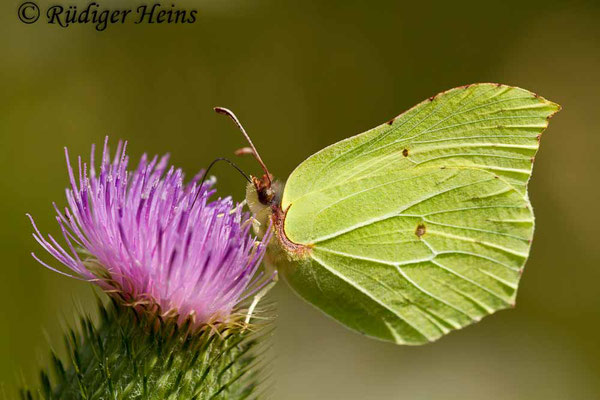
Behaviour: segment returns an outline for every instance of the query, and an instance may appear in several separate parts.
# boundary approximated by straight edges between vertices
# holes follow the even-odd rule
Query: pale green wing
[[[541,133],[559,106],[523,89],[494,84],[476,84],[450,90],[428,99],[389,122],[323,149],[302,163],[289,177],[282,197],[282,209],[287,211],[283,229],[289,241],[310,247],[306,258],[284,264],[279,270],[292,288],[308,301],[349,327],[371,336],[400,343],[419,344],[434,340],[454,329],[461,328],[497,310],[514,305],[518,282],[531,245],[534,221],[526,190]]]

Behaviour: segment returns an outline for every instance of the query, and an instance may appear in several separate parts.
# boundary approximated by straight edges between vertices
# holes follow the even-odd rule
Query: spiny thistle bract
[[[96,283],[112,298],[112,306],[100,308],[102,319],[97,327],[84,317],[80,329],[66,335],[71,364],[66,368],[54,357],[55,381],[52,385],[47,373],[42,372],[40,388],[34,391],[22,390],[22,397],[27,398],[36,393],[44,398],[100,399],[245,398],[253,394],[258,380],[246,378],[259,375],[256,356],[255,326],[250,326],[251,313],[256,303],[246,310],[250,299],[273,281],[260,267],[271,232],[259,240],[250,234],[252,217],[229,198],[208,199],[214,194],[214,180],[201,181],[202,172],[185,185],[183,171],[168,166],[168,155],[150,160],[145,154],[134,171],[127,171],[126,144],[120,142],[112,161],[105,141],[99,175],[95,170],[93,145],[90,166],[78,159],[78,181],[65,150],[71,187],[66,192],[68,205],[62,214],[55,205],[58,221],[66,246],[62,246],[50,234],[45,239],[31,218],[35,238],[46,251],[75,273],[74,277]],[[35,259],[47,267],[64,275],[73,276],[52,267],[32,253]]]
[[[22,399],[83,399],[96,400],[137,399],[141,400],[192,399],[250,399],[260,397],[266,388],[261,385],[267,377],[263,368],[265,351],[268,345],[268,333],[261,330],[255,331],[234,326],[222,328],[216,333],[210,329],[192,331],[191,320],[181,324],[174,319],[163,319],[157,314],[139,313],[135,308],[124,306],[114,299],[107,305],[99,305],[100,322],[96,326],[88,316],[82,317],[78,328],[70,330],[65,336],[68,362],[64,363],[52,352],[51,371],[40,372],[40,384],[36,389],[24,388],[20,393]]]

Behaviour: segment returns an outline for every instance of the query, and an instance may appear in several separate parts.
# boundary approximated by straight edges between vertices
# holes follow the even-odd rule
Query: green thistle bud
[[[71,329],[64,337],[68,354],[65,363],[51,353],[51,368],[40,372],[40,384],[35,388],[25,388],[21,390],[21,399],[141,399],[145,400],[186,399],[250,399],[258,396],[266,375],[263,365],[264,361],[262,356],[268,347],[269,327],[265,324],[234,324],[218,326],[205,326],[200,329],[195,329],[190,318],[182,324],[171,318],[163,319],[159,315],[123,305],[113,299],[109,304],[99,303],[99,321],[96,325],[89,316],[83,316],[77,329]]]

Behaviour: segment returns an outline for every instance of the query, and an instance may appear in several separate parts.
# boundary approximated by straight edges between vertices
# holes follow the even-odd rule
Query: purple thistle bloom
[[[270,230],[260,242],[250,234],[251,216],[242,211],[242,204],[234,204],[230,197],[209,201],[214,192],[212,180],[198,184],[201,173],[185,185],[183,171],[168,166],[168,155],[150,160],[144,153],[135,171],[127,171],[126,143],[119,142],[115,156],[111,162],[106,137],[99,176],[94,169],[94,145],[92,149],[88,176],[88,166],[78,157],[78,181],[70,164],[67,149],[65,150],[71,187],[66,190],[68,204],[63,215],[56,206],[57,219],[66,243],[63,247],[50,235],[44,238],[29,215],[35,230],[34,236],[41,246],[60,262],[75,272],[76,277],[94,282],[108,292],[133,305],[158,306],[163,315],[174,315],[181,323],[190,316],[196,325],[230,321],[237,305],[263,287],[271,278],[258,271],[270,236]],[[32,253],[33,257],[49,269],[73,277],[46,264]]]

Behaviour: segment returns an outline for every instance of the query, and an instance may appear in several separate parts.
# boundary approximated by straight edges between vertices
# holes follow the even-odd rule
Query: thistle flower
[[[70,186],[66,191],[68,205],[62,214],[56,205],[57,219],[66,245],[62,246],[50,235],[43,237],[30,215],[35,232],[33,236],[48,253],[74,272],[74,276],[53,268],[32,253],[33,257],[46,267],[62,274],[94,282],[107,292],[131,305],[159,310],[162,315],[174,316],[180,324],[189,318],[197,325],[233,321],[238,304],[262,288],[272,278],[258,271],[270,234],[259,241],[250,234],[250,215],[242,211],[243,204],[234,204],[230,197],[212,200],[214,180],[199,183],[200,173],[185,185],[183,171],[168,166],[168,155],[150,159],[144,154],[135,170],[127,171],[129,159],[126,153],[126,143],[120,142],[112,160],[106,138],[99,175],[95,169],[93,145],[89,166],[78,157],[78,180],[70,164],[68,152],[65,147]]]

